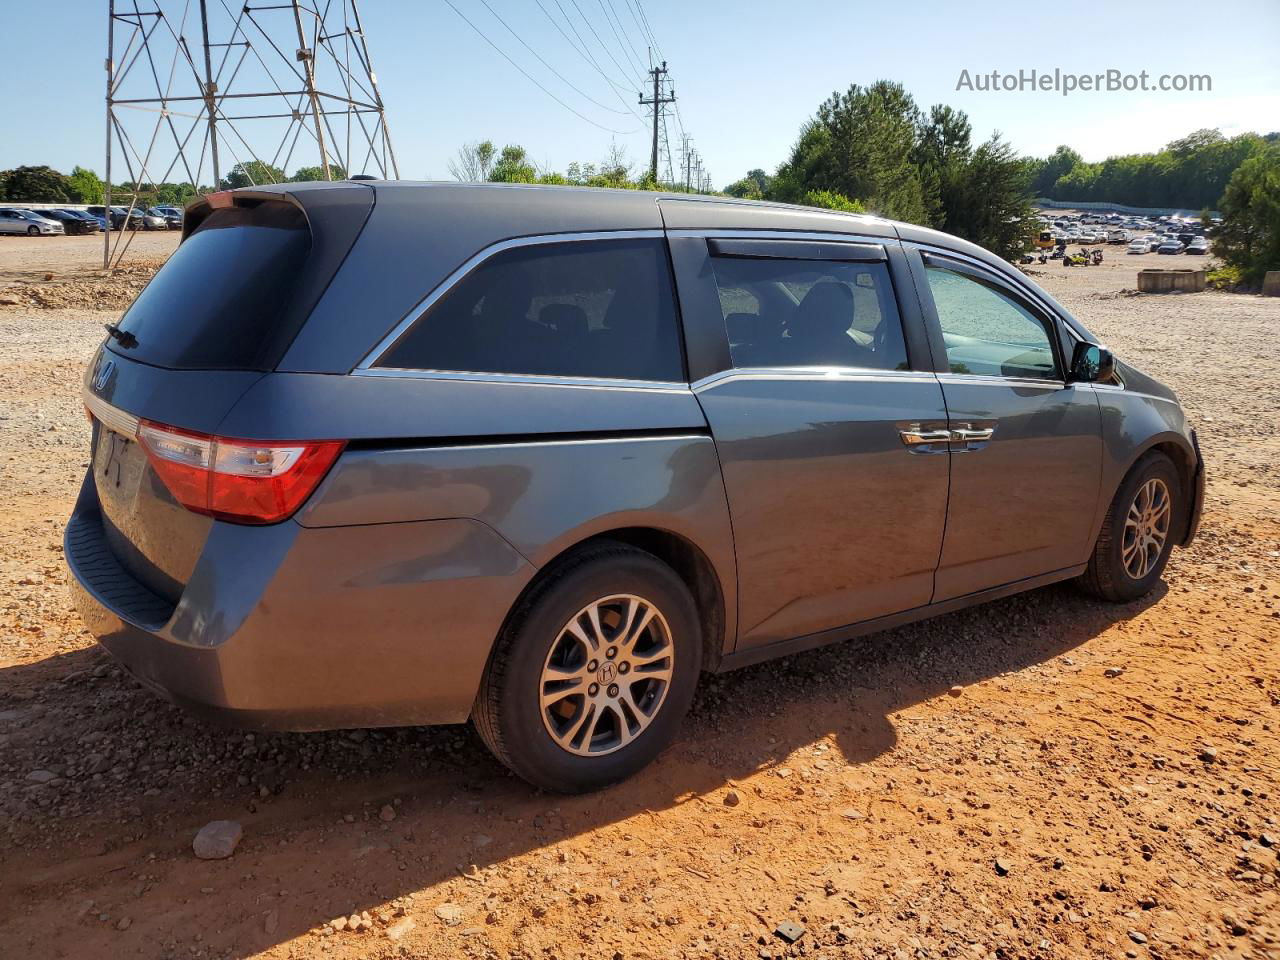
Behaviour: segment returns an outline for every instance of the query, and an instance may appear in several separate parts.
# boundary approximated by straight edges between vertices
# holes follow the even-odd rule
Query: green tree
[[[836,93],[820,105],[814,118],[806,124],[788,160],[779,170],[774,182],[775,198],[796,201],[809,189],[827,190],[863,200],[872,210],[893,218],[918,223],[929,223],[928,207],[920,174],[913,160],[919,125],[919,109],[901,84],[879,80],[866,89],[854,84],[844,94]]]
[[[771,187],[771,178],[761,169],[757,168],[748,171],[745,177],[725,187],[724,192],[731,196],[746,199],[762,199],[769,194]]]
[[[537,183],[538,172],[528,157],[527,152],[523,147],[516,145],[506,145],[493,165],[488,179],[493,182],[522,183]]]
[[[1238,268],[1245,283],[1254,286],[1260,285],[1267,270],[1280,270],[1280,142],[1273,142],[1240,164],[1231,177],[1221,201],[1222,223],[1213,235],[1214,251],[1229,265]]]
[[[1042,160],[1036,160],[1031,183],[1031,190],[1036,197],[1047,197],[1061,177],[1069,173],[1078,164],[1084,160],[1078,152],[1066,145],[1059,145],[1053,154]]]
[[[281,169],[257,160],[235,164],[226,177],[221,180],[219,186],[221,190],[235,189],[265,184],[285,182],[287,178]]]
[[[1009,143],[996,133],[967,157],[955,182],[944,196],[947,230],[984,248],[1007,260],[1013,260],[1029,247],[1032,230],[1037,226],[1030,203],[1029,170]]]
[[[0,199],[17,202],[71,202],[73,191],[71,182],[65,175],[47,166],[21,166],[11,170],[0,172],[0,190],[4,191]]]
[[[287,179],[291,182],[325,181],[323,166],[308,166],[299,168]],[[330,180],[343,180],[348,178],[345,168],[341,164],[330,163]]]
[[[94,171],[76,165],[68,178],[72,200],[84,204],[102,204],[104,197],[104,184]]]
[[[926,209],[927,223],[937,228],[943,228],[948,222],[948,209],[964,199],[968,169],[972,154],[971,139],[971,125],[965,113],[944,105],[934,105],[927,120],[922,119],[913,156],[920,178]]]

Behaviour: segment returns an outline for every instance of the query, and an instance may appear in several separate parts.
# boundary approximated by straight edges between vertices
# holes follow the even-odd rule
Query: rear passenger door
[[[905,302],[903,317],[893,287],[911,290],[905,259],[896,242],[711,237],[674,233],[671,240],[694,388],[715,438],[731,513],[739,575],[739,650],[832,629],[930,603],[943,532],[948,486],[946,415],[940,384],[931,369],[914,297]]]

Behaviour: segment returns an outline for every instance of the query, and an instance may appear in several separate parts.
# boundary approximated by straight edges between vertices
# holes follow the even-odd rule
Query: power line
[[[605,0],[597,0],[612,30],[625,57],[636,66],[639,71],[644,72],[643,60],[639,56],[622,25],[610,0],[606,6]],[[625,44],[622,40],[626,38]]]
[[[599,44],[601,48],[613,63],[619,70],[622,75],[627,78],[629,82],[634,82],[635,75],[629,75],[629,68],[624,68],[613,55],[608,47],[601,38],[589,19],[585,15],[578,4],[578,0],[570,0],[579,15]]]
[[[566,78],[530,46],[490,5],[487,0],[479,0],[485,7],[532,55],[558,78],[585,99],[599,107],[614,113],[625,115],[629,112],[635,112],[627,110],[618,110],[601,103],[583,91]]]
[[[618,130],[601,124],[582,113],[564,101],[533,77],[494,42],[456,7],[451,0],[443,0],[446,4],[484,40],[527,79],[563,107],[581,119],[605,131],[620,135],[628,135],[638,132],[637,130]]]
[[[586,49],[584,42],[581,48],[569,36],[557,20],[553,17],[540,0],[534,0],[539,8],[575,52],[597,72],[608,84],[611,90],[631,115],[642,121],[642,117],[634,111],[627,100],[622,97],[620,91],[626,88],[614,82],[603,70]],[[577,36],[576,30],[566,16],[566,21]],[[563,15],[563,8],[559,5],[559,0],[555,0]],[[580,35],[577,39],[582,42]]]
[[[656,40],[656,36],[643,9],[639,0],[634,0],[634,5],[647,32],[649,39],[653,44],[654,48],[660,59],[665,59],[665,58]]]
[[[624,0],[628,11],[639,29],[642,37],[650,48],[650,60],[652,64],[653,55],[656,53],[661,60],[661,54],[653,37],[637,14],[636,10],[636,6],[633,0]]]

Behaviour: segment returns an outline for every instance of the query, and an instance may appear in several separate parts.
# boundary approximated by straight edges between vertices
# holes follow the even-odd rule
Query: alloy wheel
[[[674,643],[668,622],[654,603],[636,595],[624,594],[601,598],[583,608],[563,627],[549,650],[539,681],[539,705],[544,727],[556,744],[569,753],[581,756],[603,756],[627,746],[649,726],[660,710],[671,685],[674,663]]]
[[[1158,477],[1146,481],[1139,489],[1127,511],[1122,542],[1122,561],[1126,572],[1133,580],[1141,580],[1156,566],[1163,551],[1169,534],[1171,518],[1171,498],[1167,485]]]

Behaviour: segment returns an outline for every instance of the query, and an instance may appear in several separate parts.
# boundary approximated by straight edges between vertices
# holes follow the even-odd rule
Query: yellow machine
[[[1044,230],[1039,232],[1038,236],[1035,242],[1035,246],[1040,249],[1050,249],[1055,248],[1056,244],[1053,232],[1048,230]]]

